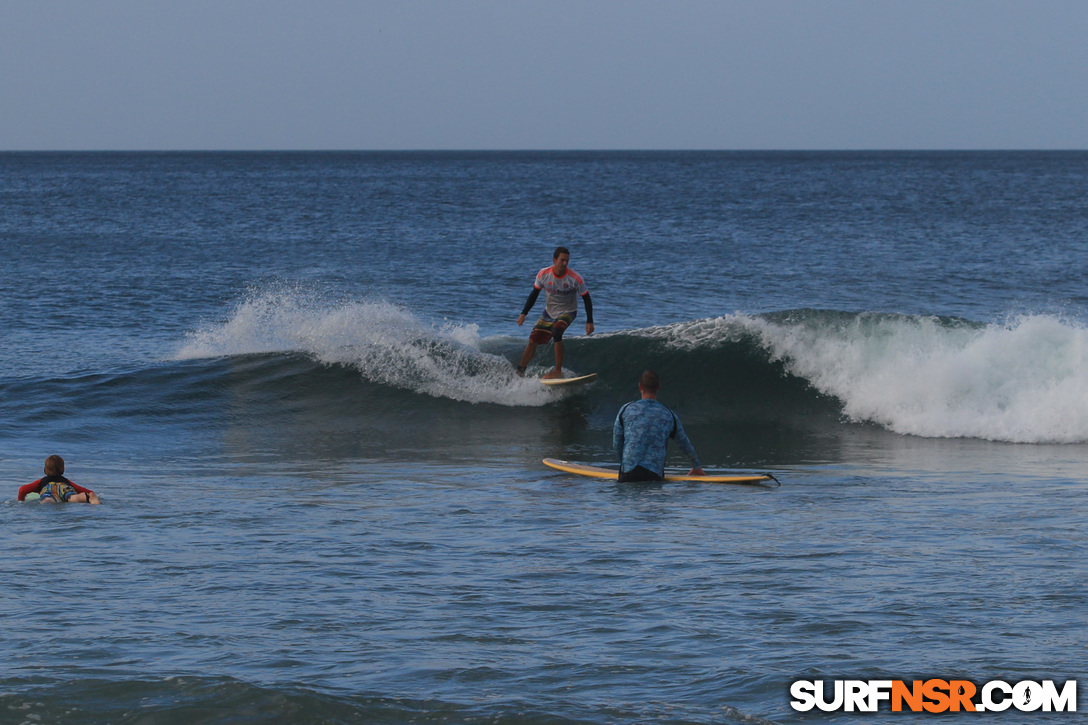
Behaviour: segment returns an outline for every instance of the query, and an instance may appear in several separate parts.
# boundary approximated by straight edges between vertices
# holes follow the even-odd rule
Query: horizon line
[[[1044,147],[1024,147],[1008,148],[1002,147],[956,148],[950,147],[912,148],[667,148],[399,148],[395,149],[375,148],[141,148],[67,149],[0,149],[0,154],[26,154],[131,153],[165,154],[178,153],[372,153],[406,154],[411,153],[632,153],[1007,153],[1086,152],[1088,148]]]

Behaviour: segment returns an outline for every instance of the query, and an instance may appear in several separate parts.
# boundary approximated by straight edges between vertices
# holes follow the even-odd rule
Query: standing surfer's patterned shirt
[[[562,314],[577,315],[577,297],[587,295],[589,291],[582,277],[568,266],[563,276],[555,276],[554,267],[546,267],[538,272],[534,282],[534,287],[538,290],[544,290],[546,297],[545,312],[555,320]]]
[[[620,410],[614,423],[613,442],[616,455],[620,462],[622,471],[628,472],[639,466],[663,476],[666,457],[667,440],[673,437],[692,463],[693,468],[701,468],[695,449],[675,414],[655,399],[641,399],[624,405]]]

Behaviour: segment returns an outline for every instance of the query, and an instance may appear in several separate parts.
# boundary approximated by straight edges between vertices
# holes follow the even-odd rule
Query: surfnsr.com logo
[[[1068,680],[1059,687],[1053,680],[1023,681],[1012,684],[998,680],[990,681],[979,687],[967,680],[923,680],[835,680],[829,698],[822,680],[799,680],[792,683],[790,693],[794,699],[789,703],[795,711],[808,712],[815,708],[822,711],[875,712],[886,702],[894,713],[904,711],[937,713],[948,712],[1000,712],[1011,708],[1023,712],[1077,712],[1076,680]]]

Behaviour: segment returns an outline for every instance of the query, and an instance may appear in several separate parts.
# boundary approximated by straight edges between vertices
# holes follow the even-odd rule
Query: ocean
[[[0,153],[0,476],[5,555],[0,560],[0,723],[788,723],[929,722],[931,713],[795,710],[794,681],[963,679],[973,683],[1084,680],[1088,670],[1088,203],[1088,152],[980,152]],[[545,456],[612,466],[611,423],[647,367],[662,375],[661,401],[678,413],[707,471],[772,473],[782,485],[628,484],[570,476],[542,466]],[[591,290],[597,332],[585,336],[583,309],[566,337],[567,373],[600,373],[596,384],[557,393],[532,379],[551,367],[551,349],[540,349],[525,380],[512,374],[543,299],[522,328],[515,323],[533,283],[560,244]],[[17,488],[40,477],[48,455],[63,455],[68,477],[100,494],[102,506],[17,503]],[[1070,713],[1010,710],[984,716],[998,722],[1071,722]],[[690,464],[671,448],[669,466],[685,471]]]

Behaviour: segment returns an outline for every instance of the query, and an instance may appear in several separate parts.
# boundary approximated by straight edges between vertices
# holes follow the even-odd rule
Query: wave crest
[[[981,325],[948,318],[878,314],[830,315],[815,313],[781,320],[752,318],[743,320],[775,359],[782,361],[790,373],[805,378],[815,389],[839,399],[849,420],[875,422],[897,433],[931,437],[968,437],[1021,443],[1070,443],[1088,441],[1088,330],[1053,316],[1039,315],[1020,316],[1002,324]]]
[[[506,358],[481,351],[478,327],[472,324],[428,323],[404,307],[382,301],[331,301],[297,290],[256,293],[239,302],[226,321],[208,324],[190,334],[176,355],[176,360],[262,353],[299,352],[327,365],[343,365],[357,369],[366,380],[429,395],[467,402],[523,406],[541,406],[555,400],[556,395],[533,380],[517,378]]]
[[[645,366],[658,369],[668,375],[669,398],[709,422],[825,420],[877,424],[895,433],[936,438],[972,438],[1021,443],[1088,443],[1088,329],[1055,315],[1023,315],[999,324],[982,324],[956,318],[798,309],[760,315],[738,314],[572,339],[569,355],[581,366],[601,373],[603,384],[581,392],[606,410]],[[189,334],[176,358],[185,359],[260,353],[300,352],[323,364],[348,366],[366,380],[438,398],[513,406],[540,406],[556,401],[557,395],[532,380],[514,377],[509,359],[480,349],[520,349],[521,340],[498,338],[482,341],[476,324],[430,323],[404,307],[381,301],[330,301],[294,290],[253,294],[239,303],[225,321],[209,324]]]

